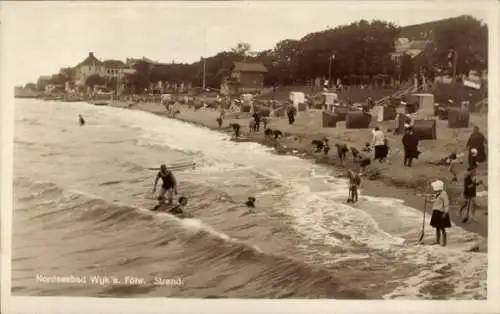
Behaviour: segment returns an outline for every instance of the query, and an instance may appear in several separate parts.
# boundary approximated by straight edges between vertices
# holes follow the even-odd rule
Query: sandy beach
[[[485,237],[488,235],[487,197],[478,197],[479,207],[476,212],[475,221],[465,224],[461,222],[457,212],[463,201],[462,192],[463,173],[466,168],[466,161],[458,165],[459,171],[458,182],[452,182],[447,167],[429,164],[449,155],[452,151],[463,152],[473,125],[478,125],[483,133],[487,136],[486,122],[487,116],[483,114],[472,114],[470,127],[466,129],[449,129],[446,121],[438,121],[437,130],[437,140],[420,141],[419,148],[422,154],[412,167],[403,167],[403,153],[400,135],[394,135],[386,130],[395,129],[396,121],[387,121],[373,125],[379,125],[389,140],[390,150],[387,162],[381,164],[373,161],[369,168],[369,172],[380,172],[380,176],[373,180],[364,178],[361,185],[361,194],[402,199],[407,205],[424,211],[424,199],[416,194],[430,192],[430,183],[434,180],[439,179],[444,181],[451,200],[451,218],[455,225]],[[278,142],[284,147],[276,153],[293,155],[306,159],[314,160],[318,163],[331,165],[331,175],[337,177],[345,177],[347,169],[356,169],[350,154],[342,166],[336,155],[335,144],[349,143],[360,150],[371,138],[371,129],[346,129],[343,122],[337,123],[337,128],[321,128],[321,110],[311,110],[299,112],[293,125],[289,125],[286,117],[269,117],[269,128],[282,130],[284,136]],[[274,141],[265,138],[262,130],[256,133],[250,133],[248,127],[251,117],[251,113],[227,113],[221,129],[215,121],[219,114],[218,110],[206,109],[195,110],[182,106],[178,106],[179,113],[174,117],[179,120],[226,133],[233,134],[229,124],[236,122],[242,126],[242,137],[249,141],[272,147],[276,146]],[[163,106],[159,103],[139,103],[129,109],[142,110],[163,116],[168,116]],[[322,153],[315,153],[310,141],[327,137],[332,148],[327,157]],[[487,163],[479,166],[477,173],[480,178],[487,181]],[[125,102],[113,101],[110,106],[126,108],[130,105]],[[479,251],[486,251],[488,247],[481,247]]]

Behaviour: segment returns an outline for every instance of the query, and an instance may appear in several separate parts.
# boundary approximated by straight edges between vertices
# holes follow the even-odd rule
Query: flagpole
[[[202,61],[203,72],[203,76],[202,87],[204,91],[206,87],[206,57],[205,57],[207,54],[207,29],[205,26],[204,31],[204,45],[203,50],[204,48],[204,53]]]
[[[329,79],[328,84],[329,82],[328,86],[331,86],[331,75],[332,63],[332,59],[330,55],[329,60]]]
[[[203,56],[202,61],[203,73],[203,77],[202,86],[203,90],[205,90],[206,84],[206,61],[204,60],[206,60]]]
[[[457,80],[456,77],[457,65],[458,53],[456,49],[456,47],[453,51],[453,81],[455,84]]]
[[[332,53],[329,57],[329,79],[328,84],[329,82],[328,86],[330,87],[332,83],[331,84],[332,76],[332,66],[333,60],[335,57],[334,53],[332,51]]]

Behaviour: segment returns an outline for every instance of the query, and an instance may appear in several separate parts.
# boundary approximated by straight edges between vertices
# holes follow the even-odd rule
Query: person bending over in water
[[[240,128],[241,128],[240,124],[236,123],[231,123],[230,126],[233,130],[233,138],[237,138],[236,139],[240,137]]]
[[[167,169],[166,165],[162,164],[159,171],[156,176],[153,189],[153,193],[155,193],[157,184],[160,178],[162,179],[162,186],[158,197],[159,205],[163,205],[165,198],[165,194],[169,194],[167,196],[168,200],[168,204],[172,204],[173,196],[174,193],[177,194],[177,183],[175,177],[171,171]]]
[[[80,113],[79,116],[79,123],[81,126],[85,125],[85,121],[82,115]]]
[[[249,199],[245,202],[245,204],[246,206],[250,208],[255,208],[255,204],[256,198],[251,196],[247,198]]]

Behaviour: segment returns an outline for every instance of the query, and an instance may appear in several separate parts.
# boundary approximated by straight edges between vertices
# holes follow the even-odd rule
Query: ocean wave
[[[29,203],[24,206],[30,206],[35,202],[39,205],[36,213],[32,215],[31,220],[44,220],[44,229],[50,229],[55,225],[71,225],[78,235],[84,230],[115,235],[103,239],[99,245],[88,244],[70,249],[66,254],[78,256],[87,255],[92,252],[98,252],[122,245],[123,240],[115,241],[122,237],[117,233],[110,232],[110,225],[117,230],[131,228],[142,233],[149,230],[152,236],[145,241],[138,237],[136,243],[131,242],[129,237],[126,246],[132,250],[136,247],[150,246],[152,252],[163,246],[166,251],[176,241],[184,250],[178,252],[180,261],[184,265],[195,265],[199,269],[193,272],[201,275],[199,271],[224,266],[226,274],[233,273],[239,268],[251,270],[252,276],[247,279],[247,283],[260,282],[259,295],[270,297],[286,297],[288,293],[292,295],[333,297],[338,298],[362,298],[366,297],[362,292],[348,288],[326,271],[287,257],[264,252],[259,248],[239,241],[217,230],[198,219],[181,219],[165,214],[156,214],[142,208],[125,204],[113,203],[98,197],[77,191],[65,190],[52,183],[27,181],[17,179],[15,185],[38,191],[37,198],[25,197],[17,201]],[[106,267],[133,267],[143,263],[151,263],[151,259],[128,257]],[[226,288],[218,292],[218,297],[226,297],[235,291],[249,289],[244,285],[239,285]],[[116,295],[138,294],[133,288],[118,290],[107,289],[102,293]],[[46,219],[49,214],[61,218],[56,221]],[[65,236],[66,241],[75,241],[76,237]],[[312,294],[309,289],[317,289]],[[69,221],[60,221],[66,217]],[[186,274],[186,277],[195,276]],[[64,214],[70,212],[69,216]]]

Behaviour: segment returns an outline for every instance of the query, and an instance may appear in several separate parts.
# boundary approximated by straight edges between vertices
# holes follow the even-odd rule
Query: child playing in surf
[[[256,198],[251,196],[250,196],[245,203],[246,206],[250,208],[255,208],[255,204]]]
[[[447,192],[444,189],[444,182],[438,180],[430,184],[435,194],[433,199],[426,199],[426,202],[432,202],[432,214],[430,224],[432,227],[436,229],[436,242],[435,244],[439,245],[446,246],[447,242],[447,238],[446,229],[451,227],[451,223],[449,215],[449,200]],[[441,235],[443,240],[441,244],[441,242]]]
[[[154,182],[153,195],[156,191],[157,184],[160,179],[162,179],[162,185],[161,190],[158,197],[159,205],[164,204],[165,196],[167,193],[168,200],[168,204],[172,204],[173,194],[177,194],[177,182],[174,175],[173,175],[172,171],[168,170],[165,164],[162,164],[156,177]]]
[[[186,197],[182,196],[178,198],[178,204],[176,205],[168,211],[170,214],[177,215],[184,215],[184,211],[182,209],[187,206],[188,200]]]
[[[349,196],[347,202],[350,203],[348,202],[354,203],[358,201],[358,189],[360,185],[361,179],[359,174],[351,170],[348,170],[349,188]]]

